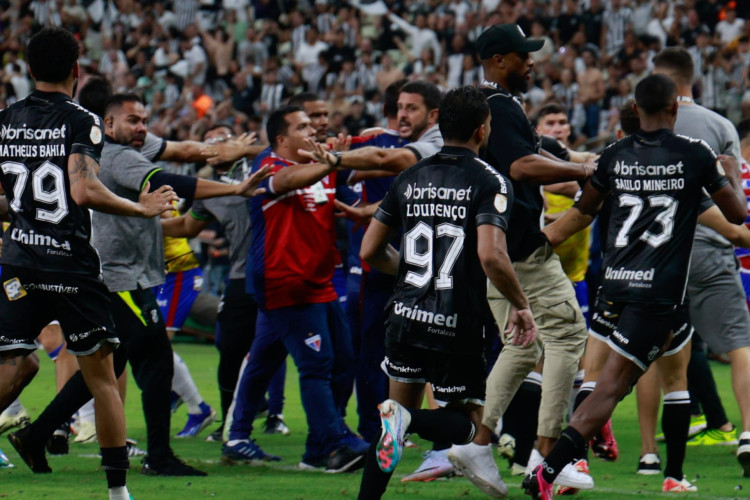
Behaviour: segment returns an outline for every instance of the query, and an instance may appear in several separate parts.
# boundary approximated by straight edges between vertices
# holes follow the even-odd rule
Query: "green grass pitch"
[[[220,463],[220,444],[205,442],[206,431],[194,439],[172,439],[172,445],[177,454],[191,464],[209,472],[206,478],[162,478],[141,476],[139,460],[133,458],[127,484],[136,500],[163,499],[185,500],[198,498],[319,500],[356,499],[361,473],[334,475],[296,470],[303,451],[306,425],[299,397],[296,373],[290,359],[286,388],[285,419],[292,432],[291,436],[263,435],[261,420],[256,422],[261,431],[254,435],[265,451],[283,456],[283,461],[269,466],[225,466]],[[577,495],[583,499],[656,498],[723,499],[750,498],[750,479],[741,479],[741,470],[734,456],[736,446],[688,447],[685,474],[699,487],[699,492],[690,494],[661,494],[662,476],[639,476],[635,474],[640,448],[634,396],[630,396],[618,406],[614,418],[614,429],[619,442],[620,459],[614,464],[591,461],[591,471],[596,483],[596,489]],[[12,469],[0,469],[0,499],[71,499],[106,498],[105,474],[99,470],[98,445],[71,443],[70,455],[63,457],[48,457],[53,474],[33,475],[2,436],[0,446],[17,466]],[[399,479],[417,467],[428,444],[416,438],[419,448],[407,449],[384,498],[425,499],[477,499],[488,498],[463,478],[402,485]],[[198,386],[207,402],[218,409],[219,399],[216,383],[217,352],[211,345],[179,343],[174,346],[188,365]],[[42,353],[40,373],[22,395],[22,402],[34,417],[54,395],[54,366]],[[126,409],[129,436],[144,444],[145,430],[138,390],[130,377]],[[738,409],[732,395],[728,366],[713,364],[716,381],[729,416],[735,424],[739,423]],[[508,476],[505,461],[498,460],[503,476],[510,487],[509,499],[521,499],[520,478]],[[186,422],[186,411],[183,405],[172,418],[172,435],[176,434]],[[356,412],[352,404],[347,419],[350,427],[356,430]]]

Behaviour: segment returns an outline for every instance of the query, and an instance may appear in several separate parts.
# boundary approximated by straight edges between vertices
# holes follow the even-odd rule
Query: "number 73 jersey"
[[[705,142],[675,134],[671,130],[665,129],[653,132],[639,132],[617,142],[606,149],[600,157],[597,170],[591,180],[592,186],[602,192],[609,192],[609,199],[604,203],[610,207],[608,220],[602,221],[607,230],[602,269],[602,291],[609,301],[667,304],[681,304],[684,298],[689,263],[700,204],[705,192],[713,193],[728,183],[717,157]]]
[[[446,146],[437,154],[421,161],[404,172],[394,181],[375,215],[376,219],[390,227],[403,229],[398,275],[393,297],[390,302],[387,336],[391,340],[428,349],[475,355],[483,349],[484,327],[490,317],[486,298],[487,282],[477,254],[477,226],[491,224],[507,230],[513,196],[510,182],[468,149]]]
[[[77,206],[71,197],[68,173],[68,159],[72,153],[92,157],[98,164],[103,144],[101,119],[63,94],[34,91],[26,98],[15,103],[0,113],[0,179],[8,201],[11,224],[4,234],[2,264],[47,271],[99,275],[100,267],[98,255],[90,243],[91,225],[88,209]]]

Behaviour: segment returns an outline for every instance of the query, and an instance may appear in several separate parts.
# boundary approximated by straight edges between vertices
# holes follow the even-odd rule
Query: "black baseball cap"
[[[494,25],[484,31],[477,39],[476,44],[478,51],[481,60],[489,59],[496,54],[507,54],[511,52],[519,52],[528,53],[540,50],[544,44],[544,40],[538,39],[528,39],[518,24],[502,24]]]

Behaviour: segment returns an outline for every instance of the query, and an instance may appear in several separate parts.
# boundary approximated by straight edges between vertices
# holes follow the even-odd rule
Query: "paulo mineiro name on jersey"
[[[636,161],[633,165],[629,165],[622,161],[617,161],[614,167],[615,179],[615,185],[617,189],[625,191],[659,191],[683,189],[685,185],[685,181],[683,177],[678,178],[656,179],[629,179],[621,177],[639,176],[638,177],[684,175],[684,166],[681,160],[677,164],[663,165],[641,165]]]

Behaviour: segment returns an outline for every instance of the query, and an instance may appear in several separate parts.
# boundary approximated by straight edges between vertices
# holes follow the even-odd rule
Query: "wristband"
[[[339,151],[332,151],[331,153],[336,159],[335,163],[334,163],[333,167],[336,168],[340,166],[342,161],[342,153]]]

